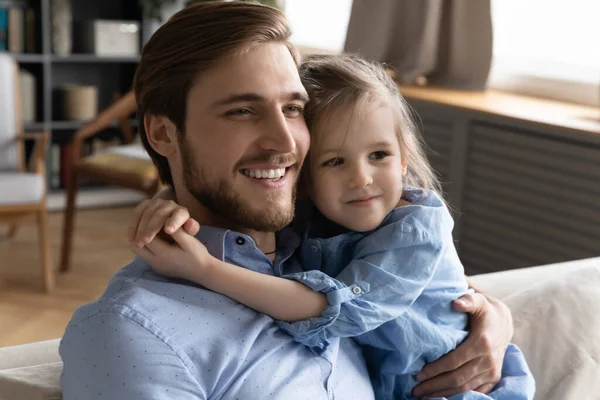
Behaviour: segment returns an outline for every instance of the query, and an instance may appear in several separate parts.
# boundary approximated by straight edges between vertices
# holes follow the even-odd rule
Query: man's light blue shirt
[[[60,352],[64,365],[61,381],[64,399],[224,399],[228,400],[289,399],[373,399],[373,392],[363,356],[358,345],[350,339],[333,339],[325,352],[317,356],[280,329],[272,319],[222,295],[185,281],[175,281],[155,274],[145,262],[137,258],[113,277],[102,297],[98,301],[79,307],[68,325],[60,346]],[[290,257],[299,243],[298,237],[287,229],[278,234],[278,247],[275,263],[258,250],[249,236],[231,231],[204,226],[197,236],[213,255],[227,262],[270,275]],[[294,264],[284,272],[299,272],[298,265]]]

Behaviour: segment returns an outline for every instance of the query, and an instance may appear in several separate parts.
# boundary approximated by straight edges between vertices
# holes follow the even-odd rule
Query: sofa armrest
[[[586,259],[520,269],[510,270],[492,273],[470,276],[469,279],[478,289],[495,297],[501,300],[514,293],[518,293],[544,281],[558,277],[566,273],[570,273],[578,269],[594,266],[600,267],[600,257]]]
[[[0,348],[0,371],[5,370],[39,365],[53,363],[61,361],[58,350],[60,339],[45,341],[9,347]]]
[[[515,328],[513,343],[521,348],[536,380],[536,400],[593,399],[600,391],[600,381],[598,377],[600,354],[600,300],[600,258],[589,259],[552,265],[480,275],[472,277],[475,285],[492,296],[500,298],[511,310]]]

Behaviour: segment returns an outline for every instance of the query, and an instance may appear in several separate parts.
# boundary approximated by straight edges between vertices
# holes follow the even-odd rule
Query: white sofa
[[[537,381],[536,399],[551,400],[600,399],[600,257],[585,260],[497,273],[474,276],[473,281],[478,287],[503,300],[511,309],[514,318],[515,332],[514,341],[523,350]],[[0,349],[0,400],[44,400],[61,398],[59,379],[62,367],[58,353],[59,339]]]

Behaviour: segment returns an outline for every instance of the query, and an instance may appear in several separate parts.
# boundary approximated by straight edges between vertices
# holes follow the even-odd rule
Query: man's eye
[[[303,113],[303,108],[299,106],[295,105],[290,106],[286,107],[286,111],[294,115],[302,115]]]
[[[344,160],[342,158],[338,157],[325,161],[322,165],[322,166],[327,167],[332,167],[343,164]]]
[[[369,157],[372,160],[381,160],[385,158],[389,155],[387,152],[383,151],[377,151],[370,154]]]
[[[227,112],[226,115],[231,116],[239,116],[250,115],[251,113],[251,111],[247,109],[235,109],[237,110],[232,110]]]

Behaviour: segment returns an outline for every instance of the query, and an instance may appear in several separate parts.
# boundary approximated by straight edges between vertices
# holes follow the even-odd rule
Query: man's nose
[[[261,138],[260,146],[264,149],[280,153],[291,153],[295,151],[296,147],[296,141],[288,119],[281,110],[272,114],[264,124],[263,134]]]
[[[367,186],[373,183],[372,175],[368,167],[364,165],[358,164],[352,168],[349,183],[350,188],[362,188]]]

